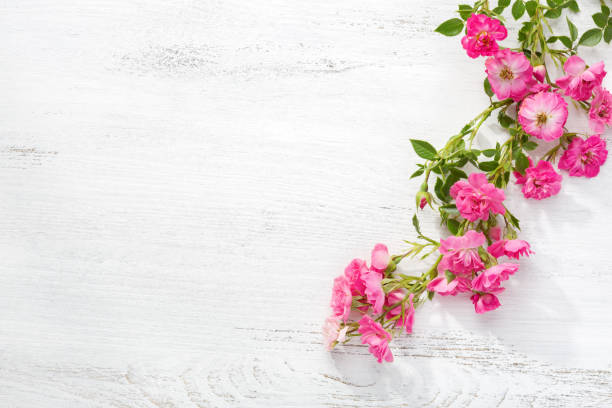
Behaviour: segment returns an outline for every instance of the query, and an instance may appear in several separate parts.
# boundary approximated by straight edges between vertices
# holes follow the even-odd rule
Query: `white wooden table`
[[[417,161],[408,138],[428,139],[439,145],[485,106],[483,62],[469,59],[459,45],[459,37],[449,39],[431,32],[438,23],[451,17],[455,2],[438,0],[253,0],[6,0],[0,4],[0,407],[29,407],[496,407],[612,406],[612,283],[611,242],[612,162],[593,180],[565,178],[561,194],[544,202],[525,201],[513,185],[508,202],[523,223],[522,238],[531,242],[537,256],[522,261],[497,311],[479,317],[467,298],[437,299],[417,312],[414,335],[393,342],[394,364],[378,365],[362,345],[347,346],[332,354],[323,350],[319,327],[326,316],[332,280],[354,256],[366,257],[375,242],[386,242],[395,253],[413,233],[411,225],[417,181],[407,179]],[[603,58],[612,70],[612,48],[600,47],[583,54],[590,63]],[[438,237],[437,219],[429,212],[420,221],[428,233]],[[487,144],[502,134],[492,122],[478,139]],[[587,11],[574,18],[580,29],[592,24]],[[592,11],[599,2],[589,0],[581,7]]]

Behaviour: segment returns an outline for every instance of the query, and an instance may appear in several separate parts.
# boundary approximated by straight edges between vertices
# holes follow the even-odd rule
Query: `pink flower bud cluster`
[[[383,244],[377,244],[372,251],[370,266],[362,259],[353,259],[345,269],[344,274],[335,278],[332,293],[331,305],[332,315],[327,318],[324,328],[325,343],[330,350],[336,344],[344,341],[347,336],[349,316],[352,311],[362,316],[356,324],[362,343],[369,346],[369,351],[380,361],[393,361],[393,357],[388,345],[391,340],[391,334],[378,322],[373,319],[369,314],[380,315],[385,307],[386,313],[381,315],[388,320],[395,319],[394,327],[402,327],[407,333],[411,333],[414,320],[414,312],[413,293],[408,295],[404,290],[398,289],[385,294],[382,285],[382,280],[391,260],[387,247]],[[359,303],[353,307],[353,300]]]
[[[483,313],[498,308],[501,304],[497,296],[505,290],[500,284],[505,281],[518,270],[518,264],[503,262],[498,264],[498,259],[504,257],[518,259],[519,256],[527,256],[532,253],[530,246],[526,241],[513,239],[497,241],[485,249],[486,237],[484,233],[472,230],[468,230],[465,235],[457,237],[453,236],[441,241],[440,251],[443,256],[438,265],[438,276],[429,283],[428,290],[444,296],[455,296],[461,293],[468,293],[474,305],[476,313]]]
[[[509,33],[500,21],[483,14],[472,14],[466,21],[466,34],[460,42],[470,58],[487,57],[484,63],[488,83],[485,88],[489,95],[498,98],[501,102],[492,102],[483,119],[473,128],[474,120],[457,136],[462,137],[472,132],[471,143],[480,125],[494,109],[503,107],[499,121],[510,130],[511,138],[503,145],[482,153],[488,157],[496,157],[490,163],[479,162],[464,148],[465,140],[452,138],[453,143],[438,152],[430,145],[421,141],[421,151],[415,149],[418,155],[428,160],[413,176],[425,174],[425,179],[416,197],[416,206],[435,208],[437,199],[428,191],[430,171],[441,175],[436,184],[436,196],[444,203],[439,208],[444,222],[455,235],[438,241],[422,236],[416,215],[413,222],[423,245],[407,242],[414,245],[413,249],[400,256],[390,256],[385,244],[376,244],[372,251],[369,266],[365,259],[353,259],[333,284],[330,315],[323,326],[324,342],[329,350],[357,335],[379,363],[394,361],[389,344],[397,330],[412,334],[416,308],[427,295],[456,296],[464,293],[472,302],[475,312],[481,314],[501,307],[499,296],[505,289],[503,284],[518,272],[519,264],[508,261],[533,255],[529,242],[517,239],[513,227],[519,223],[504,205],[505,193],[499,186],[506,187],[510,171],[514,170],[516,181],[525,197],[540,200],[560,193],[563,177],[552,165],[559,152],[558,168],[567,171],[571,177],[596,177],[607,158],[608,152],[602,133],[612,125],[612,94],[602,86],[606,73],[603,61],[588,66],[581,57],[562,52],[563,75],[552,81],[544,65],[545,55],[516,52],[498,45]],[[396,264],[409,254],[415,255],[428,246],[433,249],[422,258],[434,253],[439,255],[435,264],[419,277],[394,273]],[[588,113],[590,133],[581,136],[567,132],[568,102],[584,108]],[[556,144],[543,159],[536,162],[522,153],[535,148],[527,136]],[[468,160],[482,169],[492,164],[488,173],[473,173],[468,176],[460,169]],[[464,153],[463,164],[454,164],[452,157]],[[505,221],[505,228],[496,226],[500,215]],[[501,119],[515,115],[508,124]],[[458,178],[447,178],[448,173]],[[443,210],[453,209],[452,214]]]
[[[564,96],[579,102],[589,102],[589,126],[593,134],[585,139],[574,137],[562,156],[558,168],[569,171],[569,176],[584,177],[596,177],[607,156],[606,142],[600,135],[608,127],[612,126],[612,94],[601,85],[606,73],[603,61],[596,63],[589,67],[582,58],[576,55],[570,56],[563,65],[564,75],[555,80],[556,89],[552,90],[550,84],[546,82],[547,73],[544,65],[533,66],[524,54],[507,49],[500,49],[496,41],[506,39],[507,31],[498,21],[482,14],[474,14],[467,21],[466,35],[461,42],[470,57],[488,56],[485,65],[488,80],[495,95],[501,100],[510,98],[518,103],[517,120],[524,132],[533,137],[546,141],[554,141],[564,136],[564,128],[568,118],[568,104]],[[557,194],[560,190],[562,177],[554,169],[551,163],[541,161],[535,165],[530,161],[530,165],[523,174],[516,172],[517,184],[521,184],[523,193],[526,198],[542,199]]]

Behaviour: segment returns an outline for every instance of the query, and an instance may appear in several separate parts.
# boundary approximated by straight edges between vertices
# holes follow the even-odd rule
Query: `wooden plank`
[[[411,219],[417,182],[408,180],[416,161],[408,138],[426,138],[439,145],[488,103],[481,89],[483,62],[467,59],[458,42],[432,33],[437,23],[452,15],[453,4],[445,1],[199,1],[25,0],[0,4],[0,91],[0,215],[0,405],[10,407],[339,407],[462,406],[503,407],[612,406],[611,268],[607,255],[612,195],[609,165],[593,180],[565,178],[561,195],[543,202],[525,201],[516,187],[510,189],[509,205],[523,222],[523,238],[531,242],[537,255],[521,262],[521,269],[502,297],[503,309],[478,317],[467,299],[438,299],[417,313],[414,335],[393,341],[395,364],[379,366],[361,345],[346,346],[331,354],[322,350],[319,328],[326,314],[331,281],[353,256],[366,257],[374,242],[386,242],[396,253],[412,234]],[[585,59],[612,64],[609,49],[584,50]],[[500,129],[490,123],[477,141],[485,145],[500,137]],[[421,223],[428,234],[439,235],[436,216],[426,213]],[[589,3],[575,20],[580,28],[590,26]],[[405,270],[418,270],[423,265],[411,264]],[[586,130],[584,120],[571,123]]]

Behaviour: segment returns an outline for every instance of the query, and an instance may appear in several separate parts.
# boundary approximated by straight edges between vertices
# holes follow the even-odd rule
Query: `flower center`
[[[510,80],[514,78],[514,73],[506,66],[504,66],[504,67],[500,73],[499,75],[501,79],[508,80]]]
[[[540,112],[542,113],[538,113],[536,117],[536,124],[539,128],[540,127],[547,123],[548,117],[548,116],[546,113]]]
[[[588,151],[584,153],[581,159],[581,162],[584,164],[589,164],[594,161],[594,156],[593,152],[589,151]]]

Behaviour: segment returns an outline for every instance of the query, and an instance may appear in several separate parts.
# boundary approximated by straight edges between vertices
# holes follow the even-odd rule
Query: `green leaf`
[[[498,3],[498,7],[500,7],[505,8],[509,6],[511,2],[511,0],[499,0]]]
[[[606,27],[607,23],[608,16],[607,16],[602,13],[596,13],[592,15],[592,18],[595,23],[597,26],[602,28]]]
[[[509,128],[514,122],[514,120],[503,112],[504,111],[500,111],[498,115],[498,121],[503,128]]]
[[[459,5],[459,9],[458,12],[461,18],[465,21],[473,14],[473,10],[471,6],[467,6],[469,8],[465,9],[466,8],[462,9],[462,6],[466,6],[467,5]]]
[[[574,41],[578,38],[578,32],[577,28],[570,19],[566,17],[567,23],[569,30],[571,40]]]
[[[551,19],[555,19],[560,17],[562,13],[562,10],[559,8],[555,8],[557,9],[551,9],[547,10],[544,14],[544,16]]]
[[[428,291],[427,294],[427,296],[430,301],[434,298],[435,292],[431,291]]]
[[[448,219],[447,223],[447,227],[449,230],[453,235],[457,235],[457,234],[459,230],[460,224],[457,220],[453,219]]]
[[[447,36],[455,36],[459,34],[463,30],[464,24],[462,20],[458,18],[453,18],[455,19],[450,19],[444,22],[437,27],[435,31]]]
[[[602,13],[606,18],[607,19],[610,15],[610,10],[606,5],[602,4],[601,7]]]
[[[456,277],[453,273],[448,270],[446,270],[445,273],[446,278],[448,283],[452,282]]]
[[[493,12],[494,13],[499,15],[502,14],[505,8],[503,7],[497,7],[492,10]]]
[[[492,97],[494,94],[487,76],[484,81],[484,90],[487,95],[487,96]]]
[[[496,154],[497,150],[495,149],[487,149],[482,151],[482,154],[487,157],[492,157]]]
[[[468,159],[473,160],[477,160],[477,159],[481,152],[480,151],[476,149],[472,149],[472,150],[466,152],[465,154]]]
[[[450,169],[450,173],[459,179],[464,178],[468,178],[467,174],[464,171],[454,167],[451,167]]]
[[[608,26],[604,32],[603,38],[606,43],[610,43],[612,40],[612,22],[611,24],[610,21]]]
[[[588,46],[594,46],[598,44],[601,40],[602,38],[602,30],[597,28],[593,28],[585,32],[581,37],[579,41],[580,46],[581,45]]]
[[[521,0],[516,0],[512,8],[512,14],[515,20],[517,20],[521,18],[525,12],[525,7],[526,9],[524,2]]]
[[[573,0],[568,3],[568,8],[572,11],[576,13],[580,11],[580,9],[578,5],[577,1]]]
[[[557,41],[558,39],[558,37],[556,36],[552,36],[547,39],[546,43],[553,43]]]
[[[434,188],[437,197],[441,200],[445,202],[449,202],[450,201],[450,197],[445,193],[444,188],[444,183],[441,178],[437,178]]]
[[[410,179],[417,177],[423,174],[424,172],[424,168],[421,168],[417,170],[410,176]]]
[[[413,225],[418,234],[421,235],[420,227],[419,222],[419,221],[416,214],[414,214],[412,220]]]
[[[458,180],[459,182],[459,178],[452,174],[450,174],[447,178],[442,187],[443,194],[447,197],[449,197],[450,189],[454,183],[455,184]]]
[[[520,229],[519,222],[519,221],[513,214],[508,211],[506,211],[506,213],[507,217],[512,225],[518,229]]]
[[[496,161],[485,161],[487,162],[483,162],[479,163],[479,168],[484,171],[488,172],[496,169],[499,165]]]
[[[422,140],[410,139],[412,145],[417,155],[425,159],[430,160],[435,160],[437,152],[434,146],[427,142]]]
[[[523,154],[521,152],[521,154],[517,156],[515,162],[517,171],[524,175],[525,172],[525,168],[526,170],[529,166],[529,161],[527,157]]]
[[[564,46],[569,49],[572,49],[573,45],[573,42],[569,37],[565,36],[560,36],[559,39]]]
[[[533,0],[529,0],[525,5],[526,10],[529,16],[532,17],[534,16],[537,6],[537,2]]]
[[[532,141],[527,141],[523,146],[525,150],[531,151],[537,148],[538,146],[538,144]]]

